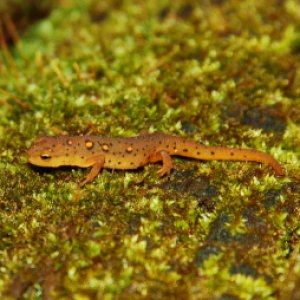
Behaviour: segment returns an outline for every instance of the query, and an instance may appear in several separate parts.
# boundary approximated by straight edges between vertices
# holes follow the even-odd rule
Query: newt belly
[[[220,160],[243,161],[251,161],[263,163],[272,167],[277,175],[284,175],[284,170],[276,160],[268,154],[257,150],[221,147],[206,146],[184,138],[157,133],[128,138],[121,138],[90,136],[70,136],[42,137],[36,140],[27,152],[29,162],[34,165],[45,167],[76,166],[86,168],[91,167],[91,171],[82,183],[82,185],[93,181],[102,168],[117,169],[135,169],[149,163],[154,163],[160,161],[163,163],[161,168],[158,172],[159,176],[169,175],[173,165],[171,155],[177,155],[202,160]]]

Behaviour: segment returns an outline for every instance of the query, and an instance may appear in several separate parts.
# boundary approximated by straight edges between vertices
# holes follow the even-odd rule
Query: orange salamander
[[[206,146],[182,137],[172,136],[160,133],[148,134],[128,138],[120,137],[115,138],[111,137],[91,136],[70,136],[42,137],[37,139],[29,149],[27,153],[29,162],[34,165],[45,167],[74,166],[85,168],[91,167],[91,170],[83,181],[81,185],[92,182],[99,173],[102,168],[117,169],[136,169],[148,163],[154,163],[162,160],[162,166],[158,172],[159,176],[169,175],[173,165],[171,155],[177,155],[202,160],[254,161],[266,164],[272,167],[277,175],[284,175],[284,170],[276,160],[270,155],[260,151],[252,149],[246,149]]]

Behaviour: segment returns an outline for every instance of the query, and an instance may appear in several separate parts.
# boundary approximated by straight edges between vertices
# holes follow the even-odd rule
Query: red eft
[[[37,139],[29,149],[27,153],[29,162],[34,165],[45,167],[74,166],[85,168],[91,167],[91,170],[83,181],[81,185],[92,182],[99,173],[102,168],[117,169],[135,169],[149,163],[154,163],[162,160],[162,166],[158,172],[159,176],[169,175],[173,165],[171,157],[173,155],[188,157],[201,160],[219,160],[242,161],[251,161],[263,163],[272,167],[277,175],[284,175],[284,170],[276,160],[270,155],[257,150],[209,146],[203,145],[191,140],[182,137],[172,136],[160,133],[148,134],[127,138],[118,137],[84,136],[70,136],[42,137]]]

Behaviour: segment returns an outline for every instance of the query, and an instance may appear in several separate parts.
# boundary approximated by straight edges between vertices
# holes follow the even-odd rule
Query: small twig
[[[10,98],[19,106],[23,109],[28,109],[28,104],[27,104],[22,101],[17,97],[11,93],[1,88],[0,87],[0,92],[1,92],[5,95]],[[9,104],[6,99],[2,98],[2,102],[3,100],[8,104],[9,106]]]
[[[15,70],[16,70],[16,66],[14,62],[13,58],[10,52],[5,38],[2,22],[0,20],[0,48],[2,51],[4,56],[7,60],[8,64]]]
[[[6,27],[8,32],[12,39],[14,44],[17,45],[22,45],[21,42],[19,34],[15,25],[13,21],[10,16],[5,16],[4,19],[3,23],[4,23]]]
[[[69,82],[65,77],[59,67],[57,63],[53,60],[51,62],[51,67],[54,72],[57,76],[60,81],[63,85],[64,87],[68,87],[69,86]]]

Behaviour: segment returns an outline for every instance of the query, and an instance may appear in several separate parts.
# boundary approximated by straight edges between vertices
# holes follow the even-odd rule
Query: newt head
[[[65,161],[65,153],[64,149],[61,145],[59,137],[41,137],[36,140],[27,151],[28,161],[32,164],[37,166],[48,167],[58,167],[65,164],[64,159]]]

